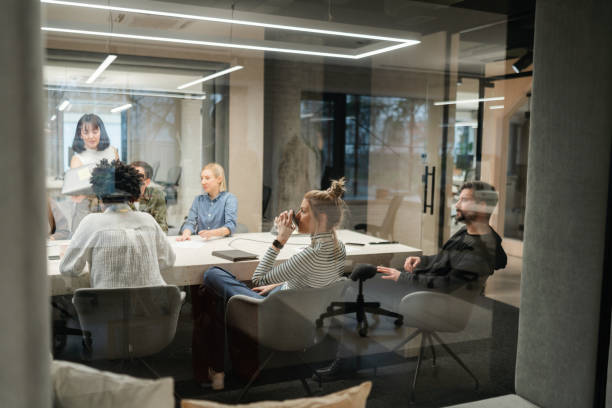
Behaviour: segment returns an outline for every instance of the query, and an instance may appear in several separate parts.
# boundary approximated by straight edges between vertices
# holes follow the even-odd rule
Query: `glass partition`
[[[138,267],[169,247],[174,256],[159,262],[156,272],[167,284],[179,286],[186,296],[169,346],[144,357],[157,374],[174,378],[176,396],[232,402],[274,347],[283,348],[268,337],[293,338],[286,327],[307,337],[307,354],[269,363],[244,400],[286,399],[303,395],[299,378],[313,385],[323,376],[323,392],[330,392],[371,379],[373,405],[400,406],[414,399],[417,406],[443,406],[512,392],[522,246],[505,238],[521,241],[525,201],[530,75],[513,73],[511,66],[523,50],[510,41],[509,11],[493,7],[486,10],[416,1],[378,3],[353,1],[320,3],[247,1],[234,3],[171,1],[112,2],[98,3],[44,1],[42,31],[45,43],[44,86],[46,101],[47,189],[50,205],[49,275],[54,313],[54,357],[149,378],[150,371],[130,365],[118,368],[111,360],[92,361],[82,354],[82,339],[69,330],[83,328],[70,300],[76,288],[95,286],[94,274]],[[81,223],[91,223],[90,213],[108,215],[116,206],[112,195],[96,193],[87,183],[103,157],[133,164],[147,184],[125,212],[148,212],[163,230],[156,252],[126,256],[118,249],[132,244],[110,244],[102,238],[74,237]],[[327,191],[342,176],[346,179],[344,198],[346,213],[331,239],[343,241],[334,279],[316,279],[334,268],[304,261],[320,244],[315,234],[327,231],[335,217],[326,212],[323,222],[316,202],[302,200],[310,190]],[[205,280],[212,265],[228,270],[253,295],[252,287],[281,283],[276,312],[233,312]],[[326,287],[363,263],[402,271],[398,283],[374,273],[362,282],[354,274],[343,295],[321,294],[320,310],[312,311],[308,299],[292,298],[283,289],[309,286]],[[492,237],[488,225],[505,240],[495,253],[478,257],[474,271],[458,270],[445,249],[474,250],[474,235]],[[253,277],[258,264],[302,263],[303,280],[290,276],[283,283]],[[466,196],[465,182],[483,181],[493,186],[500,201],[485,211],[464,206],[466,202],[486,203],[481,195]],[[417,292],[444,295],[437,318],[410,315],[421,306],[404,297]],[[440,261],[440,267],[419,287],[406,261],[417,256],[422,267]],[[275,218],[287,210],[300,210],[295,234],[285,238]],[[132,232],[141,228],[115,220],[88,234],[111,230],[133,244]],[[67,254],[86,244],[90,254],[78,272],[67,267]],[[108,152],[101,141],[87,151],[91,139],[81,128],[108,134]],[[242,250],[257,258],[230,262],[217,251]],[[224,360],[225,383],[215,373],[214,358]],[[67,221],[68,235],[53,236],[63,216]],[[423,324],[439,318],[457,329],[441,324],[429,332]],[[436,358],[436,368],[416,363],[422,350],[427,360]],[[477,218],[482,224],[478,233],[462,228]],[[101,250],[109,250],[106,261],[96,263],[92,257]],[[72,188],[72,176],[84,183],[82,189]],[[304,225],[309,209],[317,221]],[[453,356],[460,358],[470,370],[465,372]],[[473,391],[474,377],[478,379],[482,391]],[[309,367],[321,370],[311,381]],[[408,386],[419,371],[415,389]],[[270,316],[276,316],[278,326],[269,324]],[[502,246],[509,258],[501,262]],[[140,246],[154,245],[144,237]],[[213,388],[201,388],[211,378]],[[416,338],[402,344],[416,330]]]

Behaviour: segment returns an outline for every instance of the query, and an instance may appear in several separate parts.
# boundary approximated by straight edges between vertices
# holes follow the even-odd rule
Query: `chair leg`
[[[253,383],[257,378],[261,372],[269,362],[271,360],[275,353],[273,351],[266,359],[258,368],[255,372],[251,377],[249,381],[245,387],[242,391],[238,399],[237,400],[237,404],[241,401],[248,391]]]
[[[417,336],[422,333],[420,329],[417,329],[412,333],[404,340],[395,347],[392,351],[393,352],[397,351],[398,349],[406,344],[410,341]]]
[[[479,386],[479,382],[475,375],[472,372],[455,353],[451,350],[449,346],[447,346],[435,332],[430,333],[435,337],[435,338],[444,348],[459,365],[472,377],[475,382],[476,386],[475,385],[476,390]]]
[[[436,356],[435,349],[434,347],[432,338],[430,333],[427,334],[427,339],[429,343],[431,352],[432,354],[432,366],[435,367],[436,365]]]
[[[421,337],[421,342],[417,364],[413,380],[410,396],[410,402],[414,404],[415,398],[415,392],[419,371],[421,362],[423,357],[425,344],[425,335],[424,333]]]

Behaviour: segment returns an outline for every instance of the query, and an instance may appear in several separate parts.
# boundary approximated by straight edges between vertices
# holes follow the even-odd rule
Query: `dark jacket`
[[[471,289],[480,289],[489,275],[493,274],[494,270],[505,268],[507,261],[507,256],[501,245],[502,238],[491,228],[489,233],[482,235],[474,235],[468,234],[465,225],[445,243],[442,249],[437,255],[427,256],[421,256],[421,261],[415,268],[413,273],[403,272],[399,280],[405,282],[410,281],[414,285],[420,286],[424,289],[434,289],[449,293],[468,284]]]

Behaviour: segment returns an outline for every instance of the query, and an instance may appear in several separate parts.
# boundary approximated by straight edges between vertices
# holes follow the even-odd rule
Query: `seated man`
[[[377,266],[377,271],[384,274],[383,278],[406,283],[412,288],[429,289],[450,293],[473,282],[480,281],[480,286],[472,289],[481,290],[487,276],[493,274],[494,270],[501,269],[506,266],[507,256],[501,245],[502,238],[489,226],[489,220],[498,200],[498,195],[493,186],[481,181],[466,182],[461,188],[459,199],[456,205],[456,220],[466,224],[448,240],[437,255],[408,257],[404,264],[404,271],[381,266]]]
[[[142,177],[134,168],[117,161],[110,163],[104,158],[92,172],[91,183],[94,192],[101,202],[104,209],[104,213],[93,213],[85,216],[74,233],[60,265],[60,272],[64,275],[77,276],[84,270],[85,262],[89,264],[91,286],[95,288],[112,288],[166,285],[160,271],[173,265],[175,260],[175,254],[164,233],[150,214],[132,211],[128,205],[139,197],[141,191]]]
[[[144,182],[141,188],[141,192],[139,198],[131,208],[151,214],[164,232],[168,232],[167,217],[167,211],[165,198],[165,194],[161,189],[151,186],[151,178],[153,175],[153,168],[147,163],[143,161],[136,161],[131,163],[131,166],[135,168],[144,178]]]

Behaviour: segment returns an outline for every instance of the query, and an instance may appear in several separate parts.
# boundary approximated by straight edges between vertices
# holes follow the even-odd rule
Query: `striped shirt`
[[[278,252],[272,248],[268,248],[258,265],[252,278],[253,283],[257,286],[285,282],[281,289],[291,289],[307,287],[321,287],[329,285],[339,280],[344,271],[346,252],[344,245],[341,241],[335,241],[332,232],[311,235],[311,245],[305,248],[284,262],[274,266]]]

